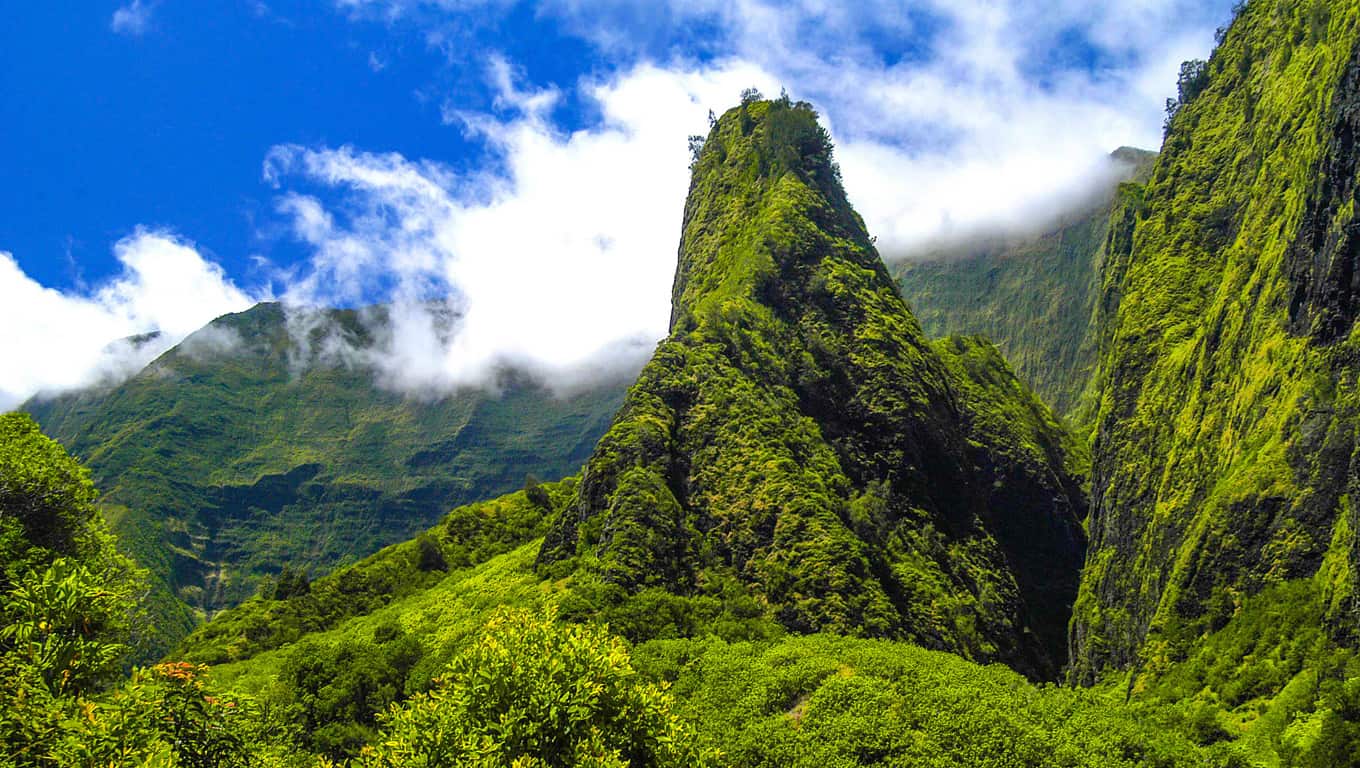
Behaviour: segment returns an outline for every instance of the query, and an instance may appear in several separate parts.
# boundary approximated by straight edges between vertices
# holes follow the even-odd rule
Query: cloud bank
[[[1058,210],[1099,175],[1110,173],[1105,155],[1124,144],[1153,148],[1159,144],[1163,100],[1173,92],[1180,61],[1209,54],[1215,27],[1229,20],[1231,0],[1140,0],[1093,4],[1076,0],[926,0],[910,3],[874,0],[851,4],[806,0],[773,3],[766,0],[543,0],[535,12],[594,45],[623,83],[640,63],[680,79],[705,68],[738,66],[760,71],[795,97],[816,103],[832,129],[849,193],[888,258],[909,256],[927,243],[1024,224]],[[338,0],[350,18],[380,20],[399,32],[406,25],[444,46],[474,17],[494,15],[515,3],[486,0]],[[717,112],[736,101],[735,91],[720,101]]]
[[[0,366],[0,410],[8,410],[34,394],[59,392],[109,381],[118,381],[140,370],[146,363],[217,316],[247,308],[258,300],[236,287],[217,265],[205,259],[192,243],[167,232],[140,229],[115,244],[114,252],[123,269],[119,276],[88,292],[63,292],[44,287],[26,275],[9,252],[0,253],[0,324],[11,330],[4,343],[5,366]],[[135,336],[160,331],[156,338],[129,340]]]
[[[1173,90],[1179,61],[1207,55],[1231,0],[1139,0],[1118,4],[1000,0],[838,3],[695,0],[663,2],[545,0],[535,14],[590,44],[601,58],[592,74],[576,82],[526,83],[516,64],[493,52],[476,54],[491,100],[450,92],[443,100],[443,120],[485,149],[484,162],[469,170],[371,147],[279,145],[264,158],[263,179],[275,189],[275,213],[307,257],[282,269],[274,281],[300,334],[317,320],[317,307],[389,304],[379,343],[361,354],[337,341],[334,359],[374,366],[380,385],[435,397],[457,387],[493,384],[507,366],[527,370],[560,390],[637,367],[664,334],[688,173],[687,136],[706,132],[708,111],[721,113],[749,86],[814,102],[833,134],[848,191],[886,258],[907,258],[944,241],[1024,227],[1053,216],[1112,175],[1107,153],[1123,144],[1154,148],[1160,141],[1161,104]],[[38,391],[60,390],[125,374],[203,323],[255,301],[186,242],[166,232],[139,231],[115,247],[125,274],[94,292],[58,294],[25,277],[9,254],[0,254],[0,316],[28,332],[10,343],[15,364],[0,374],[0,407]],[[356,23],[375,23],[441,50],[458,51],[459,29],[485,26],[516,4],[511,0],[336,0],[338,10]],[[114,30],[135,34],[146,28],[151,6],[138,0],[114,13]],[[151,345],[106,348],[109,340],[154,329],[164,333]]]
[[[489,74],[497,86],[498,115],[448,110],[446,119],[484,140],[495,156],[493,171],[459,175],[436,163],[342,148],[275,147],[265,163],[265,179],[280,187],[278,209],[313,254],[307,268],[294,276],[282,299],[299,306],[357,305],[375,296],[392,303],[391,338],[376,362],[387,384],[407,391],[489,384],[507,366],[530,371],[557,388],[587,382],[595,375],[635,369],[667,330],[670,288],[688,178],[686,136],[706,125],[708,110],[751,84],[773,85],[767,74],[743,65],[677,74],[650,66],[639,66],[624,77],[582,85],[602,117],[594,129],[561,134],[548,117],[559,95],[552,90],[520,91],[506,63],[493,60]],[[289,190],[290,185],[321,187],[317,196]],[[442,317],[454,317],[449,334],[438,331]]]
[[[764,70],[795,97],[816,103],[832,129],[848,192],[887,258],[907,257],[933,242],[1019,226],[1050,216],[1110,171],[1106,154],[1124,144],[1154,149],[1159,145],[1163,100],[1172,94],[1180,61],[1209,54],[1215,26],[1228,21],[1230,1],[1144,0],[1128,3],[1013,0],[929,0],[913,3],[872,0],[848,5],[814,0],[778,3],[761,0],[687,0],[658,4],[614,1],[551,0],[545,7],[603,50],[644,58],[670,55],[668,46],[687,29],[703,28],[710,51]]]

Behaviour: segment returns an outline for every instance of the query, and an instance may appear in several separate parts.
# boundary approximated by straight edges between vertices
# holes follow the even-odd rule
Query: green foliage
[[[248,739],[260,736],[242,729],[242,708],[210,697],[202,685],[201,670],[182,663],[134,671],[130,680],[110,690],[140,621],[141,574],[119,553],[93,504],[95,494],[86,471],[56,443],[43,436],[31,419],[21,414],[0,415],[0,588],[0,766],[7,768],[56,768],[117,765],[199,768],[261,765],[267,755],[247,747]]]
[[[555,483],[535,484],[533,489],[457,508],[440,523],[410,541],[391,546],[351,566],[347,566],[311,582],[306,590],[290,590],[290,596],[280,598],[277,587],[267,596],[259,596],[225,612],[187,637],[175,652],[176,657],[201,663],[218,664],[247,659],[261,652],[286,645],[308,634],[336,627],[349,618],[366,615],[410,595],[417,594],[445,580],[451,570],[466,569],[513,550],[542,536],[549,518],[556,509],[564,508],[575,492],[576,480],[568,479]]]
[[[285,565],[273,583],[271,588],[266,591],[270,598],[274,600],[283,600],[308,594],[310,590],[310,581],[303,571],[295,571],[289,566]]]
[[[1346,766],[1360,764],[1360,754],[1354,748],[1360,735],[1360,712],[1353,697],[1359,690],[1360,658],[1353,649],[1334,643],[1324,620],[1325,607],[1315,579],[1299,579],[1271,587],[1244,599],[1224,626],[1199,638],[1183,659],[1151,655],[1129,682],[1129,690],[1141,701],[1190,713],[1192,733],[1202,744],[1236,738],[1244,752],[1272,764]],[[1148,646],[1168,648],[1153,636]],[[1174,627],[1164,633],[1176,636]]]
[[[954,656],[900,643],[806,635],[770,644],[731,644],[715,639],[646,642],[633,653],[643,674],[671,682],[681,713],[695,721],[700,744],[722,749],[727,765],[749,767],[949,766],[1038,768],[1241,765],[1228,745],[1203,750],[1189,738],[1190,723],[1170,710],[1111,702],[1103,693],[1033,685],[1015,673],[1000,666],[979,666]]]
[[[417,566],[420,571],[444,571],[448,569],[448,564],[444,557],[442,549],[438,543],[426,532],[416,538],[418,553]]]
[[[5,623],[0,629],[0,647],[39,673],[45,685],[56,695],[71,695],[95,689],[115,675],[128,648],[119,641],[127,636],[130,593],[111,590],[102,580],[78,563],[59,557],[44,571],[20,582],[3,599],[0,611]]]
[[[347,639],[335,645],[305,641],[294,645],[283,663],[280,679],[288,703],[296,707],[296,721],[301,725],[305,744],[314,752],[338,759],[356,754],[361,747],[373,739],[378,715],[409,694],[407,678],[424,652],[419,641],[408,635],[396,622],[378,626],[370,641]]]
[[[582,766],[620,768],[703,766],[714,763],[714,753],[696,748],[688,727],[671,712],[671,701],[663,689],[643,681],[630,664],[627,648],[621,641],[595,628],[557,624],[551,613],[542,616],[527,612],[504,610],[495,614],[474,643],[455,657],[432,692],[418,695],[385,718],[382,740],[360,757],[359,766],[522,766]]]
[[[489,615],[501,606],[537,610],[565,593],[565,583],[544,582],[533,572],[533,559],[542,540],[536,540],[470,569],[453,570],[424,588],[412,588],[403,596],[348,615],[328,628],[299,635],[299,640],[331,646],[371,643],[395,624],[421,644],[421,658],[407,678],[412,690],[419,690],[479,631]],[[288,693],[278,685],[292,649],[291,644],[270,651],[259,647],[246,659],[214,665],[211,678],[222,688],[287,705]],[[203,651],[212,653],[212,643],[201,637]]]
[[[246,716],[237,702],[219,700],[205,692],[201,669],[185,663],[167,663],[136,672],[126,686],[108,701],[93,705],[88,730],[78,736],[79,746],[71,749],[76,753],[64,758],[74,764],[98,764],[139,754],[153,754],[158,749],[168,747],[175,759],[173,764],[187,768],[228,768],[251,765],[250,751],[237,727],[237,720]]]
[[[86,471],[56,443],[44,436],[30,418],[22,414],[3,414],[0,423],[0,654],[38,680],[55,696],[71,696],[95,690],[115,675],[132,639],[142,575],[117,551],[93,503],[96,494]]]
[[[311,762],[308,758],[288,755],[278,737],[290,727],[273,719],[250,700],[219,698],[206,689],[201,669],[184,663],[167,663],[134,671],[130,679],[113,691],[94,697],[51,697],[44,687],[25,679],[21,670],[7,669],[0,686],[0,731],[7,736],[5,753],[0,756],[0,765],[15,768],[87,768],[91,766],[142,766],[146,768],[301,768]]]
[[[55,555],[91,556],[103,549],[104,542],[99,539],[99,525],[93,503],[97,494],[86,470],[66,453],[60,445],[42,435],[37,425],[23,413],[0,414],[0,508],[3,512],[5,587],[12,583],[15,570],[34,566],[34,560]]]
[[[1191,102],[1208,87],[1210,73],[1207,61],[1196,59],[1182,62],[1179,70],[1177,82],[1177,97],[1166,101],[1166,116],[1164,126],[1164,133],[1169,133],[1173,122],[1180,109]]]
[[[606,624],[614,632],[635,643],[656,638],[663,639],[697,637],[711,634],[733,641],[764,639],[782,636],[785,630],[770,614],[768,606],[761,603],[731,574],[712,573],[707,575],[694,594],[679,595],[659,586],[631,593],[618,584],[600,580],[590,573],[580,573],[572,579],[570,588],[559,604],[563,620]]]

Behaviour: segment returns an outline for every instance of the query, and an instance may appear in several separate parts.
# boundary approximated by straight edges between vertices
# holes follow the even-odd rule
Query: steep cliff
[[[1286,615],[1304,631],[1324,626],[1322,643],[1353,643],[1360,618],[1356,602],[1357,428],[1360,337],[1357,333],[1357,131],[1360,127],[1360,11],[1354,2],[1319,0],[1295,3],[1246,3],[1207,66],[1182,69],[1181,99],[1147,188],[1130,192],[1113,235],[1102,281],[1098,416],[1093,451],[1091,545],[1072,627],[1073,678],[1088,683],[1110,670],[1133,669],[1135,688],[1193,653],[1206,636],[1257,617],[1261,637],[1277,637],[1252,653],[1292,660],[1288,636],[1272,634]]]

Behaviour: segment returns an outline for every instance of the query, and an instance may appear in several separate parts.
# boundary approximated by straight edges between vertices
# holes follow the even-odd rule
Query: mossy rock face
[[[1053,676],[1064,661],[1066,622],[1084,546],[1081,452],[1046,407],[1022,386],[991,344],[974,338],[931,344],[907,308],[844,193],[828,139],[809,106],[783,100],[747,102],[719,118],[697,159],[687,204],[673,297],[672,327],[585,468],[575,504],[550,530],[538,562],[544,573],[572,572],[634,591],[660,587],[683,595],[735,580],[788,629],[905,638],[987,660],[1004,660],[1034,676]]]
[[[1073,679],[1087,683],[1114,669],[1152,670],[1188,656],[1200,636],[1224,627],[1250,595],[1295,579],[1316,579],[1323,589],[1333,640],[1355,642],[1355,581],[1356,451],[1360,341],[1355,333],[1358,243],[1354,218],[1359,158],[1354,140],[1360,124],[1360,4],[1344,0],[1312,0],[1298,3],[1251,2],[1244,6],[1205,70],[1204,86],[1175,116],[1151,178],[1127,206],[1102,278],[1098,407],[1093,448],[1091,546],[1072,628]]]

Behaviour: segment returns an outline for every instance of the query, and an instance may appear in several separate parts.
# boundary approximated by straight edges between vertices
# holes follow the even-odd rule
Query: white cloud
[[[394,302],[391,337],[383,340],[377,362],[388,385],[409,391],[490,383],[503,365],[527,369],[558,386],[583,383],[594,373],[615,374],[639,363],[667,329],[670,287],[688,178],[686,136],[706,128],[708,109],[725,104],[746,85],[772,87],[773,81],[758,69],[737,65],[678,74],[644,64],[620,78],[583,85],[603,117],[592,130],[562,135],[547,119],[553,92],[519,90],[505,65],[494,62],[491,72],[505,116],[450,113],[487,142],[503,163],[502,171],[460,176],[435,163],[410,161],[398,155],[284,146],[270,151],[265,177],[281,187],[295,181],[322,184],[340,192],[343,199],[329,209],[319,198],[284,191],[279,209],[292,220],[294,234],[314,249],[310,267],[289,287],[284,300],[306,306],[352,304],[379,296]]]
[[[706,69],[675,51],[701,52],[724,63],[706,68],[745,69],[818,106],[835,137],[848,191],[888,259],[908,256],[931,242],[1043,220],[1111,172],[1107,154],[1124,143],[1154,149],[1159,145],[1163,100],[1173,92],[1180,61],[1209,54],[1214,27],[1227,22],[1232,0],[1136,0],[1126,3],[1091,3],[1080,0],[926,0],[914,3],[880,0],[849,4],[810,0],[777,3],[764,0],[544,0],[536,12],[595,45],[612,67],[621,90],[641,70],[680,81]],[[466,0],[340,0],[356,18],[378,16],[424,25],[426,40],[446,40],[475,6],[483,16],[507,4]],[[521,91],[507,84],[513,64],[495,59],[492,73],[504,100],[528,113],[540,113],[543,132],[553,107],[564,99],[558,85]],[[640,179],[623,168],[602,167],[596,174],[618,170],[622,175],[601,182],[629,187],[674,183],[672,173]],[[481,118],[464,119],[458,103],[450,102],[444,112],[478,131]],[[716,99],[718,112],[736,100],[735,90]],[[587,135],[611,131],[607,124],[588,129]],[[534,148],[506,146],[506,154]]]
[[[134,373],[159,354],[217,316],[247,308],[257,300],[230,283],[219,266],[204,259],[193,244],[165,232],[140,229],[114,246],[115,255],[123,267],[122,274],[91,292],[73,294],[45,287],[26,275],[10,253],[0,251],[0,325],[23,332],[6,334],[0,344],[0,354],[7,363],[0,369],[0,409],[9,409],[36,393],[54,393],[106,381],[118,381]],[[161,335],[140,344],[115,340],[156,331]]]
[[[389,386],[409,391],[491,382],[504,364],[540,371],[548,381],[576,380],[594,367],[635,365],[665,333],[684,196],[688,186],[686,136],[706,132],[708,111],[723,112],[747,85],[777,94],[781,86],[818,107],[833,133],[849,194],[887,258],[904,257],[944,239],[1043,222],[1116,173],[1107,154],[1124,143],[1153,147],[1160,138],[1162,88],[1171,88],[1180,58],[1207,53],[1213,32],[1207,23],[1185,25],[1185,2],[1144,0],[1135,14],[1064,1],[1046,6],[1012,2],[926,3],[924,16],[903,15],[900,4],[873,1],[851,7],[814,0],[779,6],[757,0],[698,0],[667,4],[560,0],[539,8],[623,63],[607,75],[572,84],[523,83],[513,62],[491,55],[487,71],[496,113],[469,111],[453,96],[444,105],[444,118],[490,146],[494,159],[480,172],[460,175],[436,163],[348,148],[277,147],[266,162],[266,177],[283,189],[278,205],[315,256],[286,297],[301,305],[352,304],[377,297],[397,302],[392,332],[375,361]],[[1032,58],[1073,27],[1100,46],[1110,66],[1032,66]],[[346,0],[341,4],[358,17],[377,13],[389,21],[465,12],[467,3],[411,0]],[[719,30],[707,45],[727,56],[704,64],[672,54],[675,34],[704,21]],[[554,122],[554,114],[573,94],[599,113],[599,120],[568,134]],[[912,41],[916,56],[885,62],[881,52],[883,35]],[[288,191],[296,185],[319,183],[330,192],[316,197]],[[446,31],[426,28],[426,41],[446,40]],[[454,318],[441,328],[430,311]]]
[[[669,2],[550,0],[545,7],[603,50],[619,56],[668,56],[670,41],[703,23],[707,38],[696,43],[770,73],[796,97],[816,103],[831,128],[850,197],[888,258],[905,256],[932,242],[981,230],[1019,226],[1046,217],[1111,170],[1105,155],[1122,144],[1158,148],[1164,98],[1173,93],[1180,61],[1209,55],[1214,27],[1227,21],[1232,0],[1141,0],[1129,3],[1090,3],[1083,0],[932,0],[912,4],[879,0],[845,4],[809,0],[775,3],[762,0],[689,0]],[[1057,58],[1065,51],[1077,51],[1074,61]],[[680,60],[671,69],[691,66]]]
[[[139,36],[145,33],[149,27],[154,4],[149,2],[145,3],[140,0],[133,0],[132,2],[116,9],[112,16],[111,23],[111,28],[115,33]]]

